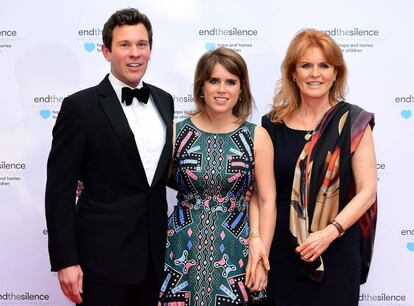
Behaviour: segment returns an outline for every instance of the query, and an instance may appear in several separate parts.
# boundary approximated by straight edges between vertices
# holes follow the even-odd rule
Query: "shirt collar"
[[[124,83],[118,79],[111,73],[110,72],[108,78],[117,96],[119,101],[121,102],[122,96],[122,88],[124,87],[128,87],[134,89],[133,87],[130,86]],[[134,87],[136,88],[140,88],[143,86],[143,82],[142,79],[141,79],[137,87]]]

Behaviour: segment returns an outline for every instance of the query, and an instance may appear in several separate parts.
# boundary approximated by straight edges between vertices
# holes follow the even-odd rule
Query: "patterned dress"
[[[244,121],[234,132],[214,134],[199,130],[189,118],[176,125],[176,139],[174,158],[174,175],[179,191],[177,196],[178,202],[169,218],[165,262],[165,277],[161,288],[159,305],[167,306],[185,306],[244,305],[248,300],[248,291],[244,284],[248,252],[248,213],[244,195],[253,182],[254,174],[254,162],[253,139],[255,125]]]

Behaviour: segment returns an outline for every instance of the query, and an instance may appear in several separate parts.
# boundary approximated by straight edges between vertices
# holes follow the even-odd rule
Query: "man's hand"
[[[83,285],[83,273],[79,265],[69,266],[71,267],[64,268],[58,271],[58,278],[62,291],[65,295],[67,297],[73,302],[77,304],[82,303],[82,299],[80,294],[84,292],[82,291]]]
[[[80,197],[81,194],[84,188],[83,182],[79,180],[78,181],[76,191],[76,197]]]
[[[246,202],[250,203],[251,198],[252,196],[253,190],[253,186],[250,186],[246,193],[245,194],[244,198]]]

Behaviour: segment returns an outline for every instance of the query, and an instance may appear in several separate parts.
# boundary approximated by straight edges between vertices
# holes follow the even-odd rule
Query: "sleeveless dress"
[[[248,300],[248,291],[244,284],[248,252],[247,240],[249,231],[247,204],[244,199],[244,194],[253,183],[254,175],[254,154],[253,141],[255,125],[245,121],[235,130],[229,133],[208,133],[197,128],[189,118],[176,125],[176,139],[174,155],[173,175],[178,188],[177,203],[168,221],[168,227],[165,260],[165,277],[160,292],[160,305],[198,306],[231,305],[244,305]]]
[[[306,142],[304,138],[306,131],[292,129],[284,124],[274,124],[265,115],[262,119],[262,126],[268,131],[274,145],[275,155],[274,167],[275,171],[277,195],[277,222],[273,241],[269,257],[271,268],[269,272],[268,293],[273,303],[265,305],[290,306],[357,306],[359,294],[361,262],[360,257],[360,233],[358,224],[355,224],[348,229],[345,235],[333,241],[326,251],[322,255],[326,269],[323,283],[318,283],[308,278],[301,270],[303,263],[298,254],[294,251],[295,247],[292,240],[289,228],[290,202],[295,164]],[[314,207],[309,207],[309,214],[312,215]]]

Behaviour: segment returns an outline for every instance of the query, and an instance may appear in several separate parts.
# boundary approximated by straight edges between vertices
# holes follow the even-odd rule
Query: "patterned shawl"
[[[290,216],[290,230],[297,245],[301,244],[308,236],[310,232],[315,232],[324,228],[328,225],[356,194],[355,184],[352,172],[352,157],[369,123],[373,129],[374,123],[374,115],[365,111],[360,107],[344,102],[339,102],[326,113],[319,123],[311,140],[306,143],[297,161],[292,188]],[[375,233],[377,202],[372,205],[358,221],[361,232],[361,254],[362,260],[361,283],[365,283],[368,274],[372,253]],[[323,280],[324,267],[321,255],[315,262],[307,264],[305,273],[312,279],[319,282]],[[311,221],[308,213],[308,205],[315,206]]]

